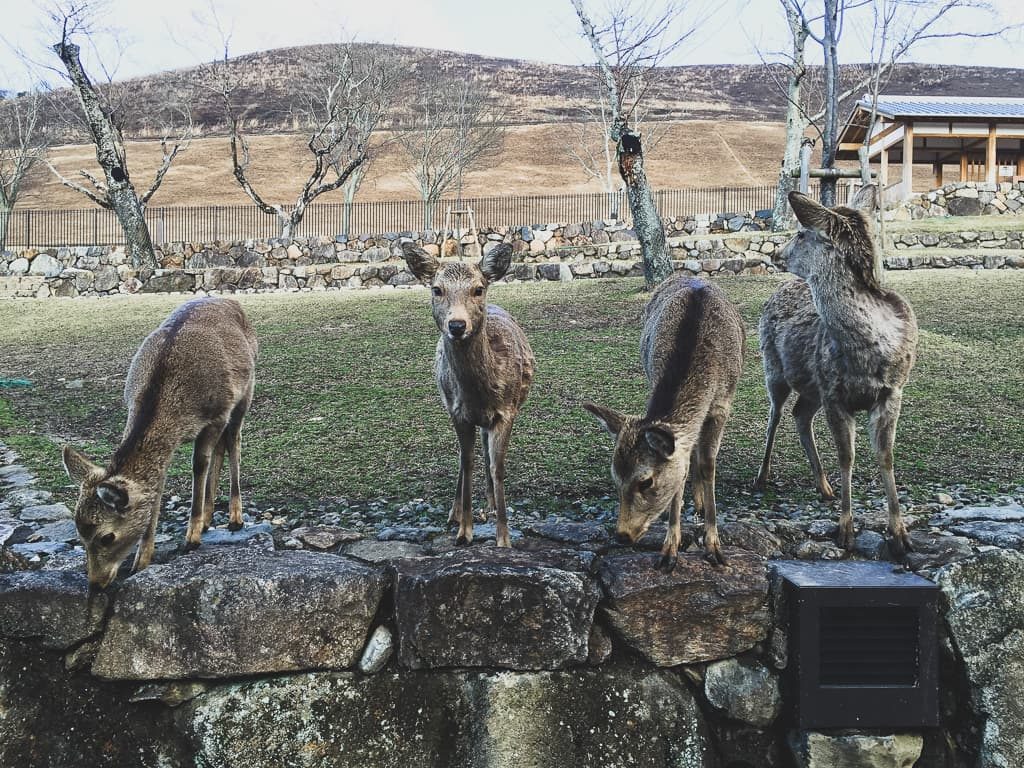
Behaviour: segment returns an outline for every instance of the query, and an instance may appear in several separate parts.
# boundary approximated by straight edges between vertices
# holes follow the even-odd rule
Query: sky
[[[115,31],[125,46],[116,73],[118,78],[195,65],[217,55],[217,35],[196,21],[198,16],[209,18],[213,7],[224,28],[231,30],[231,55],[279,47],[351,39],[445,49],[491,56],[567,64],[589,63],[589,49],[579,33],[577,20],[569,0],[296,0],[178,0],[168,4],[151,0],[106,0],[103,26]],[[675,64],[754,64],[760,61],[758,50],[769,55],[786,47],[786,27],[778,0],[692,0],[680,19],[680,27],[700,20],[699,28],[667,63]],[[0,88],[20,85],[28,79],[16,49],[43,66],[57,63],[44,44],[54,35],[45,33],[45,0],[0,0]],[[1007,39],[983,41],[946,40],[927,43],[915,48],[908,60],[921,62],[1024,67],[1024,36],[1018,30]],[[844,39],[841,60],[849,62],[867,59],[863,32],[854,28]],[[990,0],[1006,23],[1024,23],[1024,0]],[[970,26],[977,18],[966,14],[954,21],[958,27]],[[599,11],[609,0],[588,0],[587,5]],[[639,5],[649,5],[657,0],[633,0]]]

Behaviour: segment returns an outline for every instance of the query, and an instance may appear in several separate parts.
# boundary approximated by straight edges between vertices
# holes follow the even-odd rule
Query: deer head
[[[432,293],[432,309],[435,320],[441,333],[453,342],[460,342],[471,338],[483,325],[486,315],[486,296],[489,285],[504,276],[511,264],[512,249],[508,243],[500,243],[483,256],[479,263],[452,262],[442,265],[439,259],[409,241],[402,246],[405,259],[412,273],[420,280],[429,281]]]
[[[848,206],[827,208],[801,192],[791,192],[788,200],[803,228],[787,245],[779,255],[790,272],[809,281],[819,274],[830,273],[836,268],[845,268],[854,274],[864,287],[878,287],[874,241],[867,216],[873,212],[876,204],[876,186],[869,185],[862,188]]]
[[[655,520],[667,509],[674,496],[684,484],[688,469],[683,451],[676,451],[676,437],[669,424],[658,421],[647,421],[587,402],[582,406],[595,417],[615,439],[611,473],[619,498],[619,510],[616,532],[617,539],[623,543],[632,543],[638,540]]]
[[[128,478],[117,474],[109,475],[99,466],[71,447],[66,445],[63,449],[63,462],[66,472],[73,481],[80,484],[79,496],[75,510],[76,527],[86,550],[88,580],[93,587],[103,588],[108,586],[116,576],[120,565],[139,541],[150,521],[155,492]]]

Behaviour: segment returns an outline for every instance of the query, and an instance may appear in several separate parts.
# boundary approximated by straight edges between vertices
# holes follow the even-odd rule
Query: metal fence
[[[477,228],[557,223],[576,223],[604,219],[631,220],[624,191],[613,193],[535,196],[480,197],[438,201],[429,215],[423,202],[418,200],[312,204],[292,234],[297,237],[377,234],[428,229],[438,230],[445,226],[447,209],[473,209]],[[148,208],[144,214],[154,242],[204,242],[279,237],[277,217],[263,213],[253,205]],[[94,208],[77,210],[14,209],[8,216],[6,248],[122,244],[124,235],[113,211]],[[765,210],[773,207],[776,186],[657,190],[653,195],[662,218]],[[847,186],[841,184],[837,189],[840,203],[846,200]],[[811,193],[817,195],[819,189],[812,185]]]

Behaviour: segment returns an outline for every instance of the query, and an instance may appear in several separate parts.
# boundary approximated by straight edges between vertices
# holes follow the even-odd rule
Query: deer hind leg
[[[210,466],[207,476],[204,504],[203,523],[202,529],[204,533],[211,526],[217,496],[221,470],[223,465],[224,455],[227,449],[228,430],[224,431],[212,453]]]
[[[837,454],[841,472],[841,498],[838,543],[845,549],[852,549],[854,541],[854,527],[852,511],[852,469],[855,458],[855,422],[853,416],[837,408],[827,408],[828,422],[836,444]]]
[[[713,564],[724,565],[725,560],[721,547],[717,526],[717,514],[715,492],[715,482],[717,458],[727,416],[727,412],[712,412],[705,421],[695,449],[704,505],[705,545],[705,558]]]
[[[668,525],[666,535],[661,552],[662,556],[658,568],[666,574],[670,573],[674,570],[677,563],[678,550],[681,542],[681,520],[682,490],[674,495],[669,506]]]
[[[823,470],[817,449],[813,429],[813,420],[821,406],[818,400],[801,394],[793,408],[793,413],[798,431],[800,441],[809,462],[817,487],[822,498],[826,500],[834,499],[834,492]]]
[[[488,435],[486,430],[481,428],[480,433],[483,450],[483,458],[485,470],[487,507],[476,516],[477,522],[486,522],[491,514],[495,513],[496,509],[493,476],[490,470],[491,463],[490,458],[490,451]]]
[[[459,478],[457,484],[457,495],[453,509],[453,513],[457,520],[459,525],[456,541],[457,546],[472,543],[473,533],[472,483],[476,430],[472,424],[457,423],[455,427],[460,445],[460,461]]]
[[[770,408],[762,463],[754,485],[755,490],[763,490],[769,480],[771,467],[771,458],[777,429],[782,413],[783,406],[791,391],[790,385],[781,379],[768,380],[766,376],[766,388],[770,403]]]
[[[504,482],[505,478],[505,460],[512,427],[512,421],[499,421],[496,425],[486,432],[486,438],[489,442],[489,453],[490,463],[486,470],[493,482],[496,517],[496,542],[498,547],[511,547],[511,541],[508,529]]]
[[[889,531],[893,538],[893,548],[897,556],[901,556],[912,549],[908,531],[902,517],[894,474],[893,454],[896,428],[901,408],[901,394],[892,396],[872,410],[870,417],[870,424],[872,443],[879,464],[886,493],[889,517]]]
[[[204,518],[206,485],[213,452],[220,439],[224,427],[223,423],[208,425],[200,431],[194,442],[193,451],[193,489],[190,518],[186,534],[185,551],[195,549],[200,545]]]
[[[230,472],[230,488],[228,529],[232,531],[240,530],[244,526],[240,488],[240,435],[244,417],[248,407],[248,401],[233,410],[231,421],[226,429],[224,440],[228,452]]]

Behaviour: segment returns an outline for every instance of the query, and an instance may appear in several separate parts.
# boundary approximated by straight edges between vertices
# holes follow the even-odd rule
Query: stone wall
[[[892,213],[894,219],[914,220],[931,217],[995,215],[1024,215],[1024,181],[1015,183],[955,182],[930,192],[915,195],[900,204]]]

